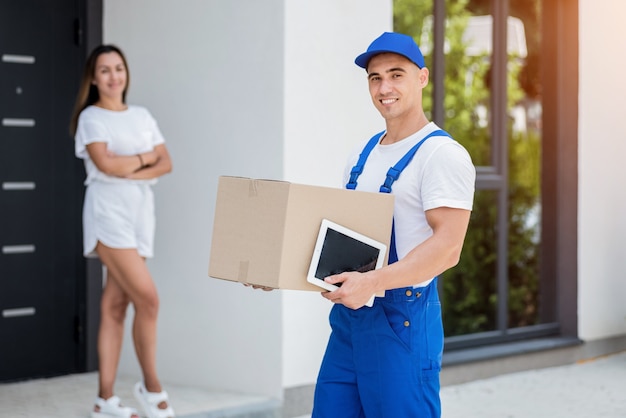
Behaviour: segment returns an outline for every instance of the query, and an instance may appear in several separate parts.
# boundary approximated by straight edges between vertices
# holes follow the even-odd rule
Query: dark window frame
[[[578,2],[570,0],[544,0],[542,8],[543,54],[543,67],[542,71],[544,103],[542,120],[543,128],[542,194],[544,202],[542,228],[542,240],[543,246],[541,278],[555,277],[551,284],[548,278],[543,283],[546,301],[555,300],[555,305],[543,304],[543,318],[553,318],[559,322],[561,335],[568,337],[578,337],[578,256],[578,131],[579,59],[578,42],[579,20]]]

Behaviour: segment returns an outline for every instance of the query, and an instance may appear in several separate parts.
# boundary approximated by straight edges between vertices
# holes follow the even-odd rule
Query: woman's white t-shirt
[[[86,186],[95,181],[111,183],[123,183],[128,182],[154,184],[157,179],[141,180],[131,180],[107,175],[99,170],[89,156],[86,145],[97,142],[103,142],[107,144],[107,150],[118,155],[134,155],[150,151],[156,146],[165,142],[156,122],[148,110],[142,106],[130,105],[123,111],[113,111],[94,106],[89,106],[80,113],[75,138],[75,155],[84,160],[87,177],[85,181]]]

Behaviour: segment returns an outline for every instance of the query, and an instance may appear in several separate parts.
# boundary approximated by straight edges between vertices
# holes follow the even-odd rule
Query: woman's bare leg
[[[102,295],[100,310],[101,315],[97,346],[98,350],[99,366],[99,397],[107,399],[114,395],[114,387],[122,344],[124,329],[124,321],[129,301],[125,294],[112,276],[111,272],[107,270],[107,280]]]
[[[102,293],[100,310],[101,315],[97,346],[99,361],[99,387],[98,396],[106,400],[114,395],[114,387],[123,339],[124,327],[124,323],[129,302],[128,298],[122,289],[118,286],[118,280],[113,276],[112,272],[107,269],[107,277],[105,286]],[[99,412],[99,406],[96,405],[94,410]],[[134,414],[133,418],[139,418],[138,414]]]
[[[135,249],[114,249],[98,243],[96,249],[100,258],[110,272],[109,277],[116,281],[117,285],[128,299],[134,306],[135,314],[133,322],[133,337],[136,354],[142,371],[144,384],[149,392],[160,392],[162,388],[156,372],[156,336],[159,301],[156,287],[144,260]],[[163,403],[158,406],[164,408],[168,405]]]

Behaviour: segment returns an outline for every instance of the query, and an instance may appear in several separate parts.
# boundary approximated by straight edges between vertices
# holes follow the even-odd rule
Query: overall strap
[[[425,137],[408,151],[395,165],[388,170],[385,182],[381,186],[379,191],[385,193],[391,193],[392,185],[399,177],[402,172],[413,158],[417,151],[428,138],[434,136],[450,136],[446,131],[440,130],[436,130]],[[398,261],[398,257],[395,240],[395,220],[392,220],[392,231],[390,243],[390,250],[388,264],[392,264]]]
[[[426,140],[433,136],[445,136],[452,137],[445,131],[440,129],[434,131],[427,135],[409,150],[394,166],[389,168],[384,182],[380,187],[379,192],[386,193],[391,193],[393,184],[399,177],[402,172],[412,160],[417,151]],[[346,185],[346,189],[355,189],[357,185],[357,180],[363,170],[366,161],[369,155],[378,142],[384,131],[371,138],[360,155],[356,165],[352,168],[349,181]],[[395,241],[395,220],[392,220],[392,231],[390,243],[390,251],[388,264],[395,263],[398,259]]]
[[[350,173],[350,177],[349,181],[346,185],[346,189],[356,189],[357,184],[357,180],[360,175],[363,171],[364,166],[367,159],[369,155],[378,142],[380,138],[384,133],[386,131],[382,131],[374,136],[370,139],[361,153],[356,164],[352,169]]]
[[[426,136],[415,145],[392,167],[388,170],[385,181],[378,190],[383,193],[391,193],[392,185],[399,177],[402,172],[412,160],[417,151],[427,139],[433,136],[451,136],[445,131],[440,129],[432,132]]]

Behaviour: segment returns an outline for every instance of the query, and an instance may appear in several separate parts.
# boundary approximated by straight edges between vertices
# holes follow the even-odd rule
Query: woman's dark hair
[[[123,92],[122,101],[126,103],[126,95],[128,90],[130,78],[127,61],[121,49],[114,45],[101,45],[95,48],[89,56],[86,62],[73,111],[70,124],[70,133],[73,138],[76,133],[79,115],[86,107],[95,103],[99,100],[99,93],[97,87],[92,83],[95,73],[97,59],[101,54],[114,52],[120,55],[126,70],[126,85]]]

